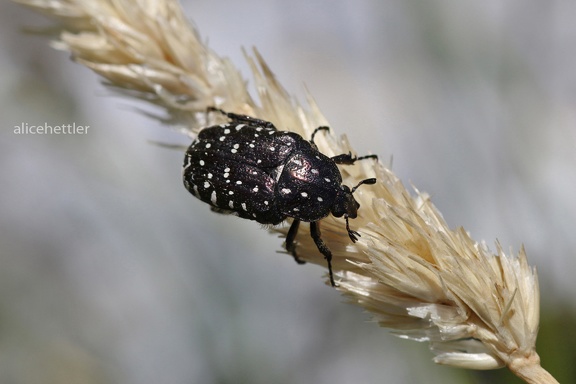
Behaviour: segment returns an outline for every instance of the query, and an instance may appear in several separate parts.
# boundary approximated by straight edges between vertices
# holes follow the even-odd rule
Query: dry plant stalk
[[[380,164],[365,161],[342,169],[345,185],[354,185],[364,178],[377,177],[378,185],[359,190],[355,196],[363,207],[353,225],[361,230],[363,237],[354,245],[348,238],[343,220],[330,216],[322,221],[323,237],[333,252],[335,276],[341,292],[352,302],[365,308],[382,326],[392,329],[399,337],[429,342],[436,363],[471,369],[492,369],[506,366],[528,383],[557,383],[555,379],[541,367],[535,348],[539,319],[539,291],[536,271],[528,265],[523,248],[517,255],[506,254],[497,243],[497,254],[491,253],[485,244],[474,242],[463,228],[451,230],[425,194],[415,190],[411,195],[391,171]],[[244,79],[228,60],[218,56],[203,43],[175,0],[17,0],[22,4],[58,19],[63,30],[55,47],[71,52],[75,61],[92,69],[118,90],[164,107],[171,122],[184,126],[183,132],[192,138],[206,122],[206,106],[217,106],[228,111],[247,114],[273,122],[276,126],[309,137],[315,127],[328,124],[312,99],[308,98],[308,108],[304,109],[286,93],[257,52],[247,57],[253,72],[261,105],[257,105],[247,92]],[[317,138],[320,150],[329,156],[347,152],[351,149],[345,137],[322,135]],[[326,267],[325,261],[310,238],[302,233],[298,236],[298,253],[305,260]],[[285,235],[287,227],[270,229]]]

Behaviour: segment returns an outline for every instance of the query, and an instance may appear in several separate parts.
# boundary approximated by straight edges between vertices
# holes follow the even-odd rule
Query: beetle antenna
[[[351,193],[354,193],[357,189],[360,186],[364,184],[371,185],[375,184],[377,180],[375,179],[377,178],[368,178],[370,179],[361,180],[363,181],[359,182],[356,186],[352,188]]]

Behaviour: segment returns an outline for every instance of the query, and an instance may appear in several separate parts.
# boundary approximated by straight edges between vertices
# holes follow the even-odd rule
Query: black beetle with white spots
[[[288,218],[294,218],[286,238],[285,247],[299,264],[304,262],[296,254],[296,237],[300,221],[309,222],[311,236],[319,250],[327,261],[331,285],[335,286],[331,263],[332,253],[321,238],[319,221],[331,213],[335,218],[344,216],[349,237],[354,243],[359,233],[350,229],[348,219],[357,217],[357,212],[360,206],[353,196],[354,191],[362,184],[374,184],[377,180],[373,178],[363,180],[352,189],[342,184],[342,176],[336,164],[353,165],[355,161],[369,158],[377,159],[376,155],[354,157],[349,153],[329,158],[320,152],[314,143],[316,132],[330,129],[324,126],[316,128],[309,142],[294,132],[278,131],[272,123],[248,116],[229,113],[213,107],[207,110],[221,113],[230,119],[229,123],[203,128],[186,152],[183,168],[183,182],[188,191],[201,200],[211,205],[214,212],[229,213],[264,224],[278,225]]]

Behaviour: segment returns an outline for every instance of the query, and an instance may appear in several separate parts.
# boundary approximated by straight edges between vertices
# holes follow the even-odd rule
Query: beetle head
[[[376,184],[376,178],[372,178],[363,180],[350,190],[349,186],[342,185],[339,191],[333,206],[331,210],[332,214],[336,217],[340,217],[344,215],[350,218],[357,218],[357,212],[360,206],[360,204],[354,199],[353,194],[361,184]]]
[[[357,211],[361,205],[354,199],[352,192],[349,187],[345,185],[341,185],[337,196],[331,209],[333,216],[337,217],[341,217],[344,215],[351,218],[357,218]]]
[[[360,206],[353,196],[353,194],[360,185],[365,184],[376,184],[376,178],[371,178],[363,180],[350,190],[349,186],[342,185],[339,191],[333,206],[331,209],[333,216],[338,217],[344,216],[346,220],[346,227],[349,236],[353,242],[357,242],[357,236],[361,236],[357,232],[350,230],[348,219],[357,217],[357,212]]]

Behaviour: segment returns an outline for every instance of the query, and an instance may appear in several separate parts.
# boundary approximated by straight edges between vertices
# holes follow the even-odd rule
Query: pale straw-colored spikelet
[[[329,216],[321,222],[322,236],[333,252],[335,277],[340,291],[352,302],[363,307],[382,325],[401,337],[429,342],[437,363],[472,369],[490,369],[506,366],[528,383],[555,383],[555,379],[541,368],[535,346],[539,320],[539,292],[536,271],[528,265],[523,249],[516,255],[504,253],[497,243],[495,255],[484,244],[473,241],[465,230],[449,228],[426,194],[414,190],[411,194],[390,170],[373,160],[365,160],[341,169],[345,184],[351,186],[366,178],[377,177],[378,184],[361,188],[354,194],[362,207],[357,218],[350,225],[362,233],[358,243],[350,242],[343,220]],[[192,137],[206,121],[205,107],[217,106],[229,111],[248,114],[271,121],[282,130],[292,130],[308,138],[316,126],[328,124],[310,96],[306,110],[289,96],[257,53],[247,57],[255,78],[260,104],[256,104],[248,93],[244,79],[228,60],[218,56],[205,45],[185,18],[177,2],[169,0],[94,0],[88,1],[18,0],[23,4],[59,19],[62,31],[57,47],[71,52],[74,59],[102,76],[114,88],[164,107],[170,121],[185,127],[182,131]],[[326,267],[326,263],[311,239],[304,223],[297,238],[299,256],[309,262]],[[352,151],[346,138],[322,133],[316,140],[320,150],[329,156]],[[285,234],[288,228],[284,227],[270,229]]]

